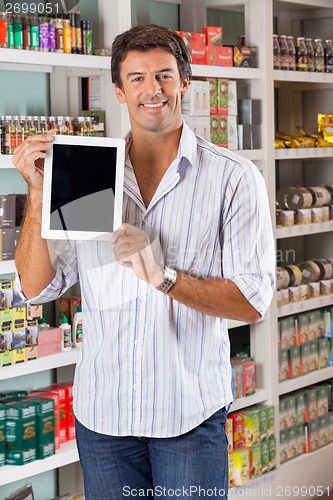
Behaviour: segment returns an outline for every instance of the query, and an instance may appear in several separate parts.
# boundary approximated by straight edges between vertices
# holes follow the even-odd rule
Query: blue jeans
[[[205,497],[227,500],[228,474],[227,440],[225,432],[225,425],[228,409],[222,408],[198,426],[185,434],[169,438],[151,438],[127,436],[121,437],[104,435],[89,430],[76,419],[76,433],[79,453],[83,474],[86,500],[120,500],[128,498],[164,498],[200,500]]]

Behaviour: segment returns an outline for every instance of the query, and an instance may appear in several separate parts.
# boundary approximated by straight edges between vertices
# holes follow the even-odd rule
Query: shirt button
[[[135,346],[137,346],[139,342],[138,340],[135,340],[134,343]]]
[[[133,389],[135,390],[137,388],[137,384],[133,384]]]

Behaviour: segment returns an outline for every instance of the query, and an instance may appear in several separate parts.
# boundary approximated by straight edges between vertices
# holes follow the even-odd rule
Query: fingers
[[[127,236],[132,236],[142,234],[146,236],[146,233],[145,233],[141,230],[127,223],[123,223],[117,230],[113,232],[112,241],[113,244],[116,244],[119,239],[120,238],[126,235]]]
[[[38,159],[47,157],[45,151],[50,150],[55,132],[51,131],[46,134],[37,135],[28,137],[23,143],[14,150],[14,155],[12,161],[15,166],[19,169],[24,167],[24,165],[31,165]]]

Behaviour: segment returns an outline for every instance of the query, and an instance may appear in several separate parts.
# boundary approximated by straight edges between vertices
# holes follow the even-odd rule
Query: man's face
[[[146,52],[130,51],[121,65],[120,73],[122,84],[122,90],[115,85],[118,102],[127,104],[133,132],[136,127],[152,132],[169,131],[180,126],[182,122],[181,109],[181,96],[186,93],[189,85],[188,79],[181,82],[176,59],[172,54],[160,48],[156,48]]]

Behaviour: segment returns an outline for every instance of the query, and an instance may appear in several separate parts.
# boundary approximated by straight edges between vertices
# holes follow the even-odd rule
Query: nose
[[[151,78],[148,82],[147,80],[146,94],[147,96],[151,96],[158,95],[162,93],[162,90],[160,82],[155,78]]]

